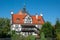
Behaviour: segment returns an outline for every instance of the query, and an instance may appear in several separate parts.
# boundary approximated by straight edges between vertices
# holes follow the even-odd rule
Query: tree
[[[40,40],[47,40],[45,37],[44,33],[42,31],[40,37],[41,37]]]
[[[35,36],[31,35],[30,35],[26,37],[25,40],[35,40]]]
[[[7,18],[0,18],[0,37],[9,37],[8,31],[9,33],[10,30],[10,20]]]
[[[55,29],[57,37],[56,36],[57,40],[60,40],[60,20],[58,18],[55,25]]]
[[[50,22],[45,22],[42,27],[41,31],[43,31],[45,35],[45,37],[52,37],[52,26]]]
[[[16,31],[12,31],[11,36],[11,40],[25,40],[25,37],[23,35],[19,34],[16,33]]]
[[[60,20],[58,18],[56,21],[55,27],[56,29],[60,28],[59,25],[60,27]]]

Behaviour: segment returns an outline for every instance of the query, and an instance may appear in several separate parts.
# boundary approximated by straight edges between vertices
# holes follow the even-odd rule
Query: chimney
[[[36,19],[38,19],[38,14],[36,12]]]

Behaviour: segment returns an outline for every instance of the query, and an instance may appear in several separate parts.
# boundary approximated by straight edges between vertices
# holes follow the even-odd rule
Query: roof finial
[[[43,16],[42,12],[41,11],[40,16]]]

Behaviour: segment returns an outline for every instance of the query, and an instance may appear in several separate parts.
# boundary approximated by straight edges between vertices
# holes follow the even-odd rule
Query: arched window
[[[28,15],[27,15],[24,20],[24,23],[32,23],[32,18]]]

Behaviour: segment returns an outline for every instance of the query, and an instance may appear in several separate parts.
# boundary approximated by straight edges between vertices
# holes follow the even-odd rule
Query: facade
[[[39,33],[39,29],[41,29],[42,25],[43,23],[44,25],[44,21],[42,15],[43,14],[39,15],[35,14],[37,15],[29,15],[29,13],[27,12],[25,7],[17,13],[15,15],[12,11],[11,14],[11,30],[15,30],[18,35],[19,33],[25,36],[32,35],[38,35]]]

